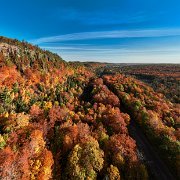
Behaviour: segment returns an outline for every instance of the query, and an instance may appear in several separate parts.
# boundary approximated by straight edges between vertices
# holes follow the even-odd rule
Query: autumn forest
[[[92,180],[96,179],[109,180],[117,180],[180,179],[180,145],[179,141],[180,137],[179,125],[180,101],[179,89],[180,71],[180,65],[117,65],[101,63],[92,63],[66,62],[59,55],[41,49],[26,42],[21,42],[17,40],[0,37],[0,179],[5,180],[47,180],[51,179],[60,180]]]

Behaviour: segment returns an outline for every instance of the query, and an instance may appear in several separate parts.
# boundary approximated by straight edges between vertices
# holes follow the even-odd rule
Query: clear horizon
[[[0,16],[1,20],[0,31],[0,35],[21,40],[25,40],[44,49],[49,50],[58,54],[65,60],[70,61],[92,61],[114,63],[180,63],[180,1],[176,0],[172,1],[168,0],[154,0],[147,2],[140,0],[100,0],[97,2],[93,0],[89,0],[85,1],[81,0],[49,0],[31,0],[29,3],[22,0],[13,1],[11,0],[7,2],[1,1],[1,7]]]

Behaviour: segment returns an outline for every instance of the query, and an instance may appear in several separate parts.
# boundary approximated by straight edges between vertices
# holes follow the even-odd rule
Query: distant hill
[[[58,55],[46,50],[43,50],[36,46],[34,46],[26,42],[21,42],[15,39],[11,39],[0,36],[0,50],[1,56],[4,55],[6,60],[2,62],[2,59],[1,62],[1,67],[3,64],[12,64],[16,65],[18,69],[22,72],[27,67],[33,67],[35,66],[40,69],[47,70],[50,68],[56,67],[61,68],[62,65],[66,65],[66,62],[59,56]]]

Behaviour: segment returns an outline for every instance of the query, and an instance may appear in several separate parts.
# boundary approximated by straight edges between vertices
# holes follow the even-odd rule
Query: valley
[[[179,178],[179,155],[180,151],[179,136],[179,89],[180,65],[130,64],[121,64],[67,62],[58,55],[27,43],[12,39],[0,37],[0,179],[56,179],[81,180],[79,179],[138,180],[155,179],[166,180]]]

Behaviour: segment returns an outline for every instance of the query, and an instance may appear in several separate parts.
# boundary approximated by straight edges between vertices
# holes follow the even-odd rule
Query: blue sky
[[[180,63],[180,0],[28,0],[7,0],[9,1],[0,0],[0,17],[1,21],[0,26],[0,35],[27,41],[49,50],[57,53],[64,59],[70,61],[92,61],[126,63]]]

